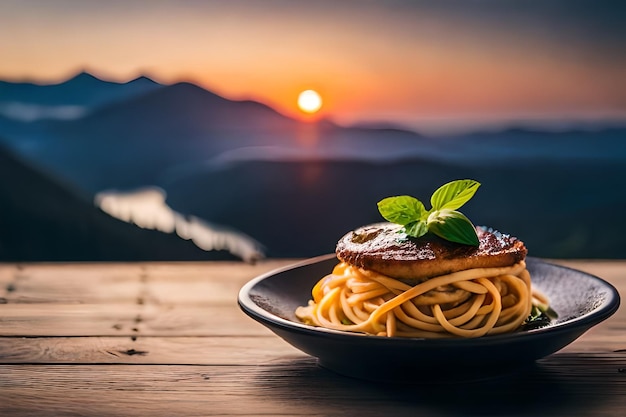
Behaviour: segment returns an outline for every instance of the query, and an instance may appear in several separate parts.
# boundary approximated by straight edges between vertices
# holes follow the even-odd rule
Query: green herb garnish
[[[556,320],[558,317],[558,315],[550,306],[538,303],[537,304],[533,303],[529,316],[524,322],[522,326],[523,330],[530,330],[543,327],[549,325],[552,320]]]
[[[382,216],[390,222],[404,226],[403,231],[406,235],[413,237],[420,237],[430,232],[446,240],[467,245],[478,246],[479,242],[475,227],[467,217],[457,210],[471,199],[481,184],[474,180],[466,179],[449,182],[438,188],[432,195],[430,201],[432,208],[427,210],[422,202],[413,197],[405,195],[386,198],[378,202],[378,209]]]

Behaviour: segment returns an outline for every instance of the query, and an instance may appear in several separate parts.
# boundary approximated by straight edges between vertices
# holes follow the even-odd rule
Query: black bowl
[[[240,289],[238,300],[241,309],[248,315],[300,350],[317,358],[320,365],[337,373],[362,379],[405,382],[448,382],[452,380],[472,380],[492,377],[518,371],[536,360],[551,354],[571,343],[593,326],[610,317],[618,308],[621,299],[615,288],[601,278],[573,269],[548,263],[536,258],[527,258],[527,264],[534,286],[546,294],[559,317],[540,328],[499,335],[468,339],[455,338],[441,339],[386,337],[339,331],[305,325],[295,317],[296,307],[306,305],[311,296],[312,287],[318,280],[329,273],[338,261],[333,254],[311,259],[264,274],[250,281]]]

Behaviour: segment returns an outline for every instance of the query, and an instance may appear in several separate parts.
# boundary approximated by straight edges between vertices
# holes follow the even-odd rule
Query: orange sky
[[[307,88],[317,89],[324,99],[323,114],[340,122],[386,120],[425,129],[477,122],[532,118],[588,119],[613,117],[626,120],[626,70],[624,9],[602,9],[602,2],[522,2],[513,8],[494,1],[475,2],[365,1],[209,1],[134,1],[6,0],[0,3],[0,79],[58,81],[84,68],[104,78],[127,80],[143,73],[161,82],[190,80],[230,99],[251,98],[264,102],[287,114],[295,114],[297,94]]]

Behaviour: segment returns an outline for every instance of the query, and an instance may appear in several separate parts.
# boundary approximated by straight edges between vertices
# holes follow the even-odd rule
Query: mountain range
[[[261,103],[248,100],[230,100],[186,81],[164,86],[142,76],[128,83],[111,83],[83,73],[55,86],[3,82],[0,86],[0,108],[10,102],[52,106],[79,106],[84,111],[75,117],[46,117],[29,120],[0,112],[0,134],[7,149],[80,191],[87,200],[105,189],[129,190],[146,186],[161,186],[174,210],[242,231],[267,247],[269,256],[310,256],[334,251],[334,243],[351,228],[381,219],[376,210],[376,201],[389,195],[410,194],[426,201],[431,192],[445,181],[458,178],[475,178],[484,184],[467,209],[474,221],[522,237],[537,257],[624,257],[618,242],[626,231],[626,223],[613,213],[626,207],[626,196],[620,180],[626,175],[626,128],[615,127],[590,130],[544,131],[517,128],[444,137],[428,137],[406,129],[370,126],[342,126],[330,120],[307,122],[292,119]]]
[[[4,104],[13,103],[24,105],[31,105],[57,107],[62,106],[75,106],[92,108],[113,102],[123,100],[131,96],[154,90],[163,86],[148,77],[142,76],[127,82],[120,82],[104,81],[87,72],[83,71],[64,81],[58,83],[46,84],[25,81],[21,82],[0,81],[0,103]]]

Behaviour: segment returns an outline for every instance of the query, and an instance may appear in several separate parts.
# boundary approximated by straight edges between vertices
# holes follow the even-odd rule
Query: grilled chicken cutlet
[[[336,249],[337,257],[342,261],[364,269],[371,270],[395,278],[412,282],[467,269],[511,266],[525,259],[527,250],[523,242],[516,238],[480,227],[476,228],[479,240],[479,247],[454,243],[440,238],[430,233],[419,238],[409,237],[400,232],[402,226],[391,223],[379,223],[361,227],[346,234],[338,243]]]

